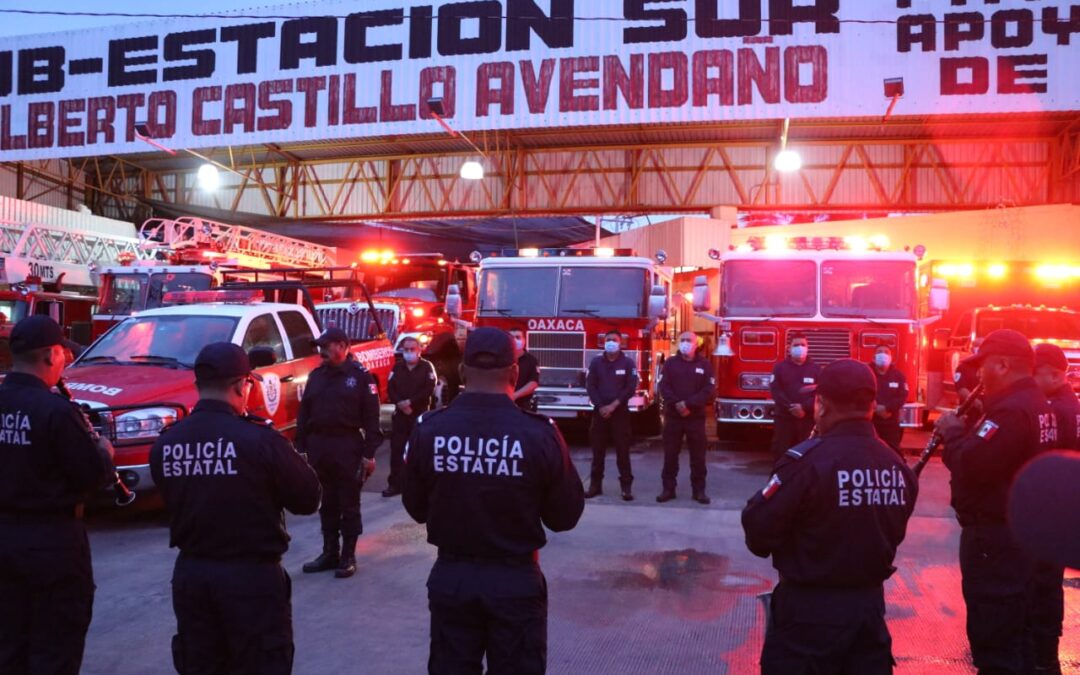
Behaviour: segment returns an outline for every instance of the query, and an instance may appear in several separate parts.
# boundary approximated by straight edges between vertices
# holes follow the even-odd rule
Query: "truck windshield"
[[[722,314],[734,316],[772,316],[813,317],[816,312],[816,293],[815,264],[811,261],[799,261],[764,259],[760,260],[734,260],[725,262],[722,273]]]
[[[480,281],[480,296],[477,310],[480,316],[553,316],[555,311],[558,275],[558,267],[547,267],[521,268],[495,268],[482,271]]]
[[[826,317],[842,318],[913,319],[915,311],[915,267],[913,262],[901,261],[822,261],[821,268],[822,315]]]
[[[128,274],[118,274],[106,276],[103,280],[102,301],[98,312],[107,315],[128,315],[135,311],[160,307],[165,294],[174,291],[201,291],[210,290],[213,284],[213,278],[210,274],[196,272],[140,274],[135,272]]]
[[[183,367],[192,367],[199,350],[208,343],[232,340],[238,321],[236,317],[184,315],[180,316],[168,316],[134,317],[124,320],[80,356],[79,364],[92,363],[96,361],[126,364],[159,364],[171,362]]]
[[[1080,316],[1069,313],[1021,309],[1020,310],[983,311],[978,313],[976,335],[981,338],[998,329],[1012,329],[1020,332],[1032,340],[1053,340],[1080,341]]]
[[[412,299],[427,302],[439,302],[446,292],[446,273],[444,268],[428,265],[402,265],[373,267],[365,270],[362,279],[372,296]]]
[[[561,271],[559,291],[558,316],[573,317],[644,317],[646,309],[648,272],[640,268],[563,267]]]

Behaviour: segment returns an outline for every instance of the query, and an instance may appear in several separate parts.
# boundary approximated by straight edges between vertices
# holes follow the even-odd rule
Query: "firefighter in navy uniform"
[[[421,357],[421,348],[418,340],[408,336],[402,340],[400,345],[402,357],[395,365],[389,376],[388,383],[389,400],[395,404],[391,425],[390,452],[390,469],[387,489],[382,492],[382,497],[400,496],[404,473],[404,450],[418,417],[431,408],[437,377],[434,365]]]
[[[447,409],[426,413],[418,423],[407,450],[403,505],[417,522],[427,524],[428,542],[438,548],[438,557],[428,580],[431,634],[428,669],[431,674],[481,673],[484,657],[491,675],[531,675],[545,672],[547,645],[547,585],[538,563],[538,551],[546,542],[544,526],[556,532],[574,528],[584,509],[583,486],[560,433],[549,418],[517,409],[510,397],[518,378],[511,337],[498,329],[484,327],[469,334],[464,355],[465,390]]]
[[[319,512],[324,543],[322,553],[302,567],[305,574],[333,570],[336,578],[349,578],[356,572],[355,546],[362,529],[360,506],[360,487],[375,470],[374,454],[383,439],[379,426],[380,405],[377,385],[373,377],[354,357],[349,350],[350,339],[343,330],[331,326],[316,341],[323,363],[310,374],[301,402],[297,423],[297,446],[306,453],[322,484],[323,496]]]
[[[199,399],[191,414],[164,431],[150,451],[150,468],[169,514],[170,546],[179,549],[172,581],[177,630],[172,647],[175,667],[178,673],[247,673],[254,674],[291,673],[293,657],[290,578],[279,562],[289,543],[282,509],[301,515],[313,513],[319,505],[320,489],[317,476],[286,438],[271,427],[268,419],[245,416],[245,403],[255,380],[246,354],[238,345],[220,342],[207,345],[198,354],[194,367]]]
[[[775,364],[773,369],[770,393],[775,403],[774,412],[774,425],[771,448],[774,458],[778,458],[789,448],[807,439],[813,426],[813,397],[801,392],[805,388],[815,383],[821,367],[809,357],[809,344],[805,335],[796,332],[790,335],[789,357]]]
[[[516,361],[518,365],[518,378],[512,398],[520,408],[527,411],[536,412],[537,408],[534,393],[539,387],[539,364],[537,358],[526,350],[526,333],[523,327],[514,327],[508,331],[514,341]]]
[[[662,473],[662,493],[656,497],[658,503],[675,499],[680,449],[685,435],[690,457],[690,477],[693,499],[702,504],[710,504],[711,500],[706,493],[706,457],[707,438],[705,425],[706,409],[715,392],[715,380],[710,362],[698,354],[697,336],[690,331],[679,335],[678,354],[667,359],[663,365],[659,385],[665,414],[663,431],[664,457]]]
[[[891,638],[885,620],[884,582],[896,571],[893,562],[917,498],[916,477],[897,454],[877,437],[871,422],[877,386],[873,373],[866,365],[846,358],[824,367],[817,382],[814,418],[820,435],[795,446],[778,459],[767,485],[751,497],[741,515],[747,546],[755,555],[772,558],[780,578],[771,598],[771,611],[761,658],[762,675],[784,675],[815,672],[872,675],[892,672]]]
[[[584,497],[592,498],[602,494],[607,445],[614,444],[622,497],[626,501],[633,500],[632,487],[633,479],[630,456],[632,437],[631,419],[628,405],[637,388],[639,377],[635,363],[622,352],[621,333],[616,330],[609,330],[604,337],[604,353],[593,358],[589,366],[586,381],[586,389],[593,408],[589,433],[592,456],[589,488]]]
[[[1006,524],[1007,491],[1021,467],[1038,454],[1056,445],[1057,427],[1053,412],[1032,376],[1035,355],[1027,339],[1017,331],[1002,329],[988,334],[976,354],[965,360],[967,365],[977,365],[984,392],[984,415],[970,428],[952,412],[940,417],[935,425],[944,438],[943,459],[951,474],[952,503],[962,528],[959,553],[963,594],[967,609],[967,633],[975,666],[980,673],[1022,673],[1032,658],[1028,638],[1032,630],[1036,562],[1017,545]]]
[[[900,454],[903,434],[900,419],[900,415],[908,395],[908,386],[904,374],[893,365],[891,348],[883,344],[876,348],[871,366],[877,380],[877,391],[873,421],[874,427],[880,438]]]
[[[8,336],[13,365],[0,387],[0,673],[76,674],[80,670],[86,634],[91,621],[94,585],[88,539],[82,522],[76,516],[78,506],[88,495],[108,485],[114,474],[109,443],[97,441],[84,416],[73,404],[50,390],[59,380],[64,367],[64,340],[61,327],[48,316],[31,316],[17,323]]]

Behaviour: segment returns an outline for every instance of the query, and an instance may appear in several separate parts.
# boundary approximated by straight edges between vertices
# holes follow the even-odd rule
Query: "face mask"
[[[679,349],[680,353],[687,356],[691,356],[695,351],[695,347],[694,343],[690,342],[679,342]]]
[[[793,346],[790,351],[791,355],[795,359],[802,359],[806,357],[808,352],[808,348],[804,346]]]
[[[524,349],[524,340],[519,338],[515,338],[515,343],[516,349],[520,351]]]
[[[407,351],[403,353],[404,360],[408,363],[416,363],[419,359],[419,353],[412,351]]]
[[[615,353],[619,351],[621,346],[620,342],[616,341],[606,341],[604,346],[606,353]]]
[[[879,353],[874,355],[874,362],[877,367],[882,368],[888,368],[891,364],[892,359],[891,355],[883,353]]]

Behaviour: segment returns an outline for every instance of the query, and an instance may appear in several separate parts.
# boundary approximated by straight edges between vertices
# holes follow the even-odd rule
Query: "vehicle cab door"
[[[282,431],[290,431],[295,425],[295,413],[290,417],[285,402],[287,388],[295,378],[295,367],[289,354],[280,321],[275,312],[262,312],[256,314],[238,327],[241,336],[240,346],[248,353],[257,348],[269,350],[273,353],[275,360],[273,365],[256,368],[256,372],[263,377],[263,382],[253,388],[248,400],[248,409],[250,413],[273,420],[274,427]]]
[[[307,313],[297,310],[286,310],[277,315],[284,331],[285,343],[288,354],[288,374],[282,377],[281,404],[284,409],[290,431],[295,427],[298,416],[300,403],[309,374],[322,363],[315,343],[315,329]]]

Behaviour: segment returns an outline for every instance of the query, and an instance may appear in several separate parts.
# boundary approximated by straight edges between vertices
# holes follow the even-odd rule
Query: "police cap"
[[[1020,332],[1010,329],[998,329],[988,334],[979,347],[976,354],[964,359],[963,363],[979,367],[985,359],[991,356],[999,356],[1025,359],[1030,362],[1034,362],[1034,352],[1028,339]]]
[[[194,366],[196,381],[201,382],[229,379],[250,376],[261,382],[262,378],[259,374],[252,372],[248,356],[241,347],[229,342],[216,342],[207,345],[201,349],[196,358]]]
[[[316,346],[326,346],[332,343],[343,343],[349,345],[351,341],[347,333],[343,330],[337,327],[329,327],[323,331],[321,335],[313,341]]]
[[[469,333],[466,341],[463,361],[465,366],[480,369],[496,369],[510,367],[515,361],[514,342],[508,332],[492,327],[481,327]]]
[[[1049,366],[1058,371],[1068,371],[1069,367],[1068,361],[1064,352],[1059,346],[1049,343],[1040,343],[1034,347],[1034,364],[1036,368],[1043,366]]]
[[[831,401],[846,403],[854,401],[858,392],[867,392],[874,396],[877,391],[877,383],[874,374],[866,364],[852,359],[841,359],[831,363],[823,368],[817,379],[817,384],[804,388],[803,392],[813,392]]]
[[[49,316],[41,315],[34,315],[22,319],[12,328],[9,338],[9,346],[11,353],[20,354],[57,345],[61,345],[69,349],[76,354],[82,352],[82,346],[64,338],[63,330],[59,324]]]

